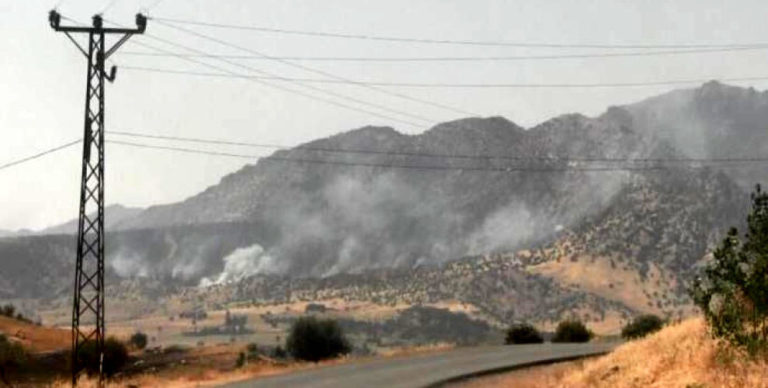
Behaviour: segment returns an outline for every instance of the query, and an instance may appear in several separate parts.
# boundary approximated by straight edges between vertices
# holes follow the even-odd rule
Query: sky
[[[282,29],[432,39],[539,43],[624,45],[737,44],[768,43],[767,5],[763,0],[737,1],[683,0],[674,1],[582,0],[398,0],[376,1],[352,0],[0,0],[0,165],[82,137],[86,60],[63,34],[50,30],[46,12],[55,7],[65,16],[88,24],[92,15],[101,12],[106,20],[132,26],[138,10],[152,17]],[[558,88],[456,89],[381,87],[387,91],[453,108],[441,108],[354,85],[311,84],[315,89],[272,79],[283,89],[271,88],[255,80],[148,72],[130,68],[145,67],[177,71],[212,72],[216,70],[174,57],[149,57],[134,54],[149,51],[142,43],[177,52],[185,51],[153,40],[159,38],[212,54],[235,55],[362,57],[518,56],[621,52],[614,49],[528,48],[388,42],[291,35],[190,25],[176,25],[227,43],[221,44],[167,26],[166,22],[149,20],[146,36],[135,36],[111,58],[119,67],[117,80],[106,89],[106,130],[277,144],[290,146],[367,125],[386,125],[408,134],[421,133],[436,123],[472,115],[505,117],[527,128],[555,116],[575,112],[595,116],[610,106],[631,103],[681,86],[654,86],[602,88]],[[613,83],[768,76],[764,50],[642,57],[470,62],[385,63],[324,61],[299,64],[344,78],[373,82],[455,83]],[[251,160],[187,154],[107,144],[106,203],[142,207],[179,201],[198,193]],[[0,229],[39,229],[77,217],[81,147],[70,148],[0,171]],[[244,76],[259,71],[282,77],[321,78],[325,76],[271,60],[198,58],[208,64]],[[236,147],[217,147],[132,139],[146,144],[183,146],[257,155],[269,154],[270,150]],[[354,110],[283,90],[285,88],[358,107]],[[765,90],[767,81],[733,82]],[[113,134],[107,139],[130,140]]]

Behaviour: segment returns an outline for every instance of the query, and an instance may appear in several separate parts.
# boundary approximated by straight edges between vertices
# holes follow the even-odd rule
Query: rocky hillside
[[[111,222],[107,245],[110,277],[150,279],[183,286],[222,285],[223,300],[275,300],[286,286],[261,287],[259,282],[300,285],[301,292],[338,292],[343,298],[385,298],[386,303],[399,300],[415,302],[455,299],[470,303],[494,319],[535,317],[544,321],[559,315],[558,306],[568,305],[571,311],[613,311],[620,315],[642,310],[680,315],[685,304],[684,287],[692,268],[705,256],[724,228],[742,221],[751,185],[768,179],[765,163],[732,159],[768,156],[768,94],[711,82],[695,89],[675,91],[627,106],[612,107],[596,118],[569,113],[526,130],[502,117],[464,119],[440,124],[418,135],[406,135],[385,127],[364,127],[276,153],[223,178],[220,183],[180,203],[124,212],[126,216]],[[0,292],[9,297],[48,297],[60,282],[54,280],[70,266],[69,241],[56,237],[37,236],[0,239]],[[42,289],[34,285],[33,274],[49,274],[52,282]],[[65,290],[71,281],[66,275],[59,286]]]
[[[629,228],[652,227],[652,222],[669,224],[677,207],[659,203],[655,221],[641,220],[646,212],[634,198],[644,192],[663,190],[676,205],[696,207],[696,201],[683,197],[700,193],[717,196],[714,213],[735,215],[728,206],[753,184],[768,178],[760,163],[691,163],[675,162],[657,166],[653,159],[753,157],[768,154],[768,141],[764,141],[768,96],[751,90],[710,83],[699,88],[674,92],[624,107],[612,107],[599,117],[589,118],[575,114],[558,117],[526,130],[503,118],[472,118],[441,124],[419,135],[404,135],[390,128],[365,127],[277,153],[228,176],[218,184],[181,203],[154,207],[115,226],[121,229],[148,228],[216,223],[243,223],[262,225],[251,233],[253,240],[250,272],[318,276],[376,268],[436,264],[466,256],[501,250],[515,250],[552,240],[559,229],[583,230],[611,215],[610,210],[628,206],[624,221],[635,224]],[[702,220],[686,239],[695,239],[699,245],[673,259],[687,263],[699,259],[721,221],[715,216]],[[662,242],[658,249],[678,249],[679,238]],[[645,244],[630,256],[659,253]],[[610,249],[623,241],[607,235],[608,240],[599,243]],[[375,150],[375,153],[328,152],[336,150]],[[615,162],[614,158],[651,160],[642,162]]]

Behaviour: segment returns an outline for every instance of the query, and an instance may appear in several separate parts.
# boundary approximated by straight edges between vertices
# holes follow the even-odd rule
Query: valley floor
[[[511,387],[520,388],[579,388],[584,387],[607,388],[706,388],[723,387],[727,388],[768,387],[768,363],[764,360],[751,362],[737,352],[720,345],[708,335],[703,319],[693,318],[667,327],[661,331],[646,338],[622,345],[610,354],[596,359],[526,369],[505,374],[481,378],[457,385],[451,388]]]

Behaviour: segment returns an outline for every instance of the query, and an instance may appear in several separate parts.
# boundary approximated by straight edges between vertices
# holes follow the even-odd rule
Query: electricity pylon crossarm
[[[105,384],[103,370],[105,330],[104,317],[105,313],[104,294],[104,249],[105,243],[104,216],[104,133],[105,127],[104,98],[105,80],[112,82],[116,75],[116,67],[112,67],[108,75],[105,69],[105,61],[124,43],[133,35],[143,33],[146,27],[147,19],[144,15],[136,14],[136,29],[114,28],[104,28],[102,17],[98,15],[94,16],[92,26],[61,26],[61,16],[55,11],[50,11],[49,22],[54,31],[65,33],[87,59],[87,70],[81,183],[72,320],[72,381],[74,386],[89,361],[84,355],[84,348],[95,345],[98,356],[99,385]],[[88,34],[88,46],[85,50],[71,34]],[[111,34],[123,35],[107,50],[104,37]]]

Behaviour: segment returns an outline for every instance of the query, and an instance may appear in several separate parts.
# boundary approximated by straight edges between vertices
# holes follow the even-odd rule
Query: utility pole
[[[108,75],[105,71],[105,61],[134,34],[141,34],[145,31],[147,19],[143,14],[136,14],[136,29],[104,28],[102,17],[95,14],[92,27],[80,26],[60,26],[61,15],[54,11],[49,11],[49,24],[55,31],[64,33],[88,60],[86,84],[85,115],[81,183],[73,309],[72,314],[72,381],[74,386],[89,360],[84,359],[84,346],[95,346],[98,354],[99,385],[103,386],[105,382],[103,373],[105,332],[104,319],[104,244],[105,237],[104,224],[104,93],[105,79],[113,83],[116,75],[116,67],[112,67]],[[88,46],[87,51],[73,38],[72,34],[88,34]],[[122,35],[111,48],[105,50],[105,36],[111,34]]]

